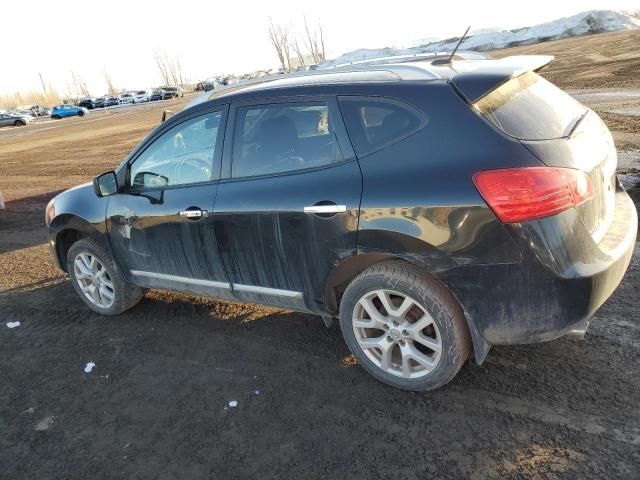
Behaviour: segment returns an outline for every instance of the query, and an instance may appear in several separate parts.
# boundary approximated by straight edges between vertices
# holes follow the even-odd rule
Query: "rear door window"
[[[361,157],[408,137],[428,123],[426,115],[406,103],[393,99],[374,97],[355,97],[345,96],[339,98],[340,105],[353,146],[358,156]]]
[[[327,103],[283,103],[240,107],[237,111],[233,152],[232,177],[244,177],[280,173],[318,167],[343,160],[330,122],[330,110]]]
[[[561,138],[570,134],[573,128],[586,112],[586,108],[566,93],[534,72],[528,72],[506,82],[473,104],[476,110],[494,125],[508,135],[523,140],[543,140]]]

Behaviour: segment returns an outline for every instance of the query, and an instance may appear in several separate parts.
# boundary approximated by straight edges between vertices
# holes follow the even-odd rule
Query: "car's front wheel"
[[[109,253],[100,245],[90,238],[84,238],[73,244],[69,250],[67,257],[67,270],[71,278],[74,288],[83,301],[94,311],[103,315],[117,315],[127,310],[137,304],[145,293],[142,288],[128,283],[113,261]]]
[[[16,120],[14,124],[16,127],[19,126],[25,126],[26,124],[26,122],[22,120]]]
[[[81,110],[79,111],[78,111],[77,115],[81,117],[85,115],[85,112]]]
[[[453,379],[468,357],[471,349],[470,337],[463,312],[456,300],[446,288],[413,265],[398,261],[374,265],[357,276],[345,291],[340,304],[340,321],[342,333],[349,348],[363,368],[383,382],[398,388],[417,391],[430,390],[444,385]]]

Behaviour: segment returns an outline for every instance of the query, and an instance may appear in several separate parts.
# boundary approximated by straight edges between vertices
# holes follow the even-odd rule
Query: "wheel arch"
[[[341,261],[334,269],[329,276],[325,290],[325,303],[332,314],[338,315],[340,302],[343,293],[356,276],[366,269],[376,264],[393,260],[406,262],[417,267],[433,280],[444,286],[458,304],[463,312],[472,341],[472,350],[474,358],[477,364],[483,363],[491,346],[486,341],[478,329],[475,323],[456,294],[435,274],[425,264],[409,254],[396,254],[371,252],[353,255]]]
[[[59,216],[54,219],[51,225],[53,246],[55,246],[54,251],[59,266],[67,273],[67,254],[72,245],[80,239],[89,237],[103,244],[101,240],[102,234],[95,229],[90,223],[78,216],[69,214],[65,214]]]

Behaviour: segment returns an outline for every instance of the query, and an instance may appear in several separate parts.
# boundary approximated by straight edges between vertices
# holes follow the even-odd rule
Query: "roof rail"
[[[407,54],[393,55],[381,57],[376,57],[350,62],[343,63],[319,68],[319,70],[323,70],[335,68],[340,68],[349,66],[373,64],[377,63],[386,64],[411,62],[450,56],[450,52],[422,52],[424,53]],[[467,60],[482,60],[492,58],[479,52],[466,51],[456,52],[455,56]]]

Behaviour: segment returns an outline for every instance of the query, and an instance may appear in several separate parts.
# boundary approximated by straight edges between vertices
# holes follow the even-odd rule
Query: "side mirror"
[[[117,193],[118,190],[116,174],[112,171],[100,175],[94,178],[93,182],[94,190],[97,196],[100,197],[111,195]]]
[[[137,173],[134,178],[133,186],[140,188],[149,188],[166,187],[169,183],[168,177],[152,172],[141,171]]]

